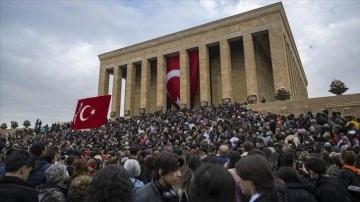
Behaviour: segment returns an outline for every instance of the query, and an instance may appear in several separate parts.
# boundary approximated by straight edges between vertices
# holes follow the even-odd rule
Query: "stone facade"
[[[263,113],[271,112],[277,114],[285,114],[283,115],[291,114],[298,115],[303,114],[311,110],[314,114],[323,110],[329,110],[330,113],[334,111],[342,113],[342,115],[347,116],[353,116],[360,117],[360,93],[354,94],[335,96],[323,97],[306,99],[302,100],[296,100],[280,101],[263,103],[248,105],[249,109]]]
[[[120,77],[126,79],[125,92],[125,116],[130,117],[141,113],[154,112],[158,110],[165,110],[168,106],[166,92],[166,58],[170,56],[179,55],[180,61],[180,95],[182,107],[190,107],[189,51],[199,50],[199,85],[192,108],[204,105],[220,104],[225,100],[244,103],[249,95],[255,95],[260,102],[264,98],[268,101],[275,101],[275,92],[278,87],[283,86],[291,93],[291,100],[307,99],[307,81],[285,13],[282,2],[264,7],[178,32],[99,55],[100,65],[98,95],[109,94],[109,76],[113,73],[113,91],[111,111],[115,114],[114,119],[120,115],[120,93],[121,85],[119,81]],[[152,65],[155,60],[158,70],[153,70]]]

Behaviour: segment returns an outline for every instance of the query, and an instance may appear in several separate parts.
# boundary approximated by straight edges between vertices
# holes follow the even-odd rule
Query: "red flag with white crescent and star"
[[[179,108],[180,106],[180,71],[179,66],[180,68],[179,59],[179,55],[176,56],[168,57],[167,58],[167,73],[166,77],[167,85],[167,96],[171,103],[174,107]]]
[[[78,100],[77,106],[75,112],[71,128],[72,130],[77,129],[83,129],[96,128],[100,127],[105,124],[110,103],[111,95],[104,95],[106,96],[101,96],[82,99]]]

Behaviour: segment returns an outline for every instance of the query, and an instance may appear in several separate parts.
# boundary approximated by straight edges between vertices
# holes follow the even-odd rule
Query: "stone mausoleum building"
[[[198,107],[202,105],[209,105],[220,104],[224,102],[237,102],[242,103],[246,102],[249,96],[256,97],[259,103],[263,98],[268,102],[275,101],[276,90],[280,87],[285,87],[291,94],[290,100],[300,100],[308,98],[307,87],[308,83],[282,3],[278,3],[222,19],[140,43],[99,55],[100,67],[98,95],[112,94],[111,117],[120,117],[121,79],[126,79],[124,115],[128,117],[145,113],[168,109],[172,107],[168,98],[169,89],[167,85],[170,78],[167,69],[169,57],[179,56],[179,70],[174,71],[180,80],[179,98],[176,102],[182,107]],[[192,80],[189,68],[190,64],[189,55],[195,52],[199,56],[195,61],[198,66],[198,78]],[[113,75],[113,81],[112,92],[109,92],[109,83],[110,75]],[[197,86],[191,90],[190,86]],[[190,81],[196,83],[190,85]]]

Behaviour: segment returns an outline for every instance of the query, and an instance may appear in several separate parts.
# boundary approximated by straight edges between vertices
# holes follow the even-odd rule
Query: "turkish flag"
[[[79,100],[76,108],[71,129],[81,129],[96,128],[100,127],[105,124],[109,107],[111,96],[112,95],[104,95],[106,96],[102,96],[87,98]]]
[[[195,96],[197,91],[199,80],[199,54],[198,50],[194,50],[196,51],[189,52],[189,61],[190,83],[190,104],[192,108],[193,108]]]
[[[179,66],[180,68],[179,61],[179,55],[175,56],[169,57],[167,59],[167,73],[166,77],[167,85],[167,95],[168,99],[174,107],[179,108],[180,106],[180,73]]]

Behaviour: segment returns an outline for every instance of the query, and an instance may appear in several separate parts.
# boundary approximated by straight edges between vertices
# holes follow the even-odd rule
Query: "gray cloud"
[[[74,109],[78,99],[97,95],[99,64],[97,56],[99,54],[185,29],[215,20],[277,2],[271,1],[154,1],[150,3],[143,1],[58,1],[1,1],[0,12],[0,90],[0,123],[5,122],[9,124],[11,120],[16,120],[21,124],[25,119],[29,119],[33,124],[38,117],[45,123],[51,124],[56,121],[68,121],[72,119]],[[309,82],[308,90],[310,97],[330,96],[328,84],[335,78],[343,80],[350,88],[348,93],[358,93],[360,90],[355,73],[360,60],[358,56],[360,46],[355,42],[360,33],[360,15],[356,9],[360,7],[360,1],[283,1],[285,9]]]

